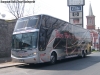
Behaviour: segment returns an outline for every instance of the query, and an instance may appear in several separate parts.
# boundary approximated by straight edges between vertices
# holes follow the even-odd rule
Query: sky
[[[27,5],[26,9],[25,14],[24,16],[33,15],[33,6],[34,8],[34,14],[47,14],[58,18],[66,21],[69,22],[69,7],[67,5],[67,0],[35,0],[35,4],[32,4],[32,3],[28,5]],[[84,20],[84,28],[86,28],[87,23],[86,16],[90,15],[89,14],[89,8],[90,2],[92,7],[92,8],[94,16],[95,16],[95,24],[97,29],[99,27],[100,29],[100,24],[99,26],[100,22],[99,23],[100,15],[100,11],[99,13],[100,5],[100,0],[96,1],[98,0],[85,0],[85,4],[83,8],[84,8],[83,15],[84,13],[84,18],[83,16]],[[13,15],[9,13],[9,11],[6,6],[5,4],[1,3],[0,4],[0,12],[1,14],[5,14],[6,15],[5,18],[2,18],[0,15],[0,19],[6,19],[7,20],[14,19],[14,16]]]

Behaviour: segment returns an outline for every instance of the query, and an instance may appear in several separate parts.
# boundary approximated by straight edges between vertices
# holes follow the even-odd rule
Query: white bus
[[[31,64],[32,63],[38,63],[51,62],[49,63],[53,64],[58,60],[59,60],[72,57],[78,56],[85,57],[86,55],[91,53],[91,39],[90,32],[87,30],[81,27],[74,25],[71,24],[65,21],[53,17],[48,15],[43,15],[43,14],[41,15],[36,15],[22,18],[18,19],[18,20],[15,26],[12,37],[12,45],[11,54],[12,60],[16,62],[27,63]]]

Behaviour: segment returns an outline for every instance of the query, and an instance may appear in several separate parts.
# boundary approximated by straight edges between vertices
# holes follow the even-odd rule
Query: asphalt
[[[5,68],[14,66],[19,65],[21,65],[25,63],[21,63],[13,62],[11,58],[9,57],[5,58],[0,58],[0,68]]]

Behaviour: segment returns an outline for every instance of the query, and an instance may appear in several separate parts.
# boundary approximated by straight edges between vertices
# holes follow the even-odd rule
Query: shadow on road
[[[81,70],[89,67],[100,62],[100,56],[90,56],[92,55],[85,57],[87,58],[82,58],[82,59],[78,57],[76,58],[72,58],[60,61],[59,60],[56,64],[52,65],[51,65],[47,63],[39,64],[27,65],[23,65],[17,66],[15,67],[27,69],[31,69],[44,70]]]

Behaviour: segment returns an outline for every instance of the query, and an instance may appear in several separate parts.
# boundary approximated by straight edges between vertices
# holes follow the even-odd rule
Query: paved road
[[[82,58],[76,58],[60,61],[56,64],[54,65],[48,65],[48,63],[35,65],[26,65],[28,64],[24,65],[14,66],[13,67],[1,68],[0,71],[0,75],[100,75],[100,52],[96,52],[91,54],[85,58],[81,59]]]

